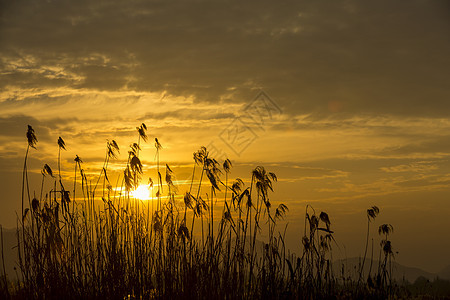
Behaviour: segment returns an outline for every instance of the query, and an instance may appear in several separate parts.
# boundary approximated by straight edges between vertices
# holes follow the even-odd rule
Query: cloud
[[[36,131],[38,131],[40,136],[43,140],[47,140],[49,137],[49,130],[47,126],[56,121],[50,122],[45,125],[40,122],[36,119],[32,117],[23,115],[14,115],[10,116],[0,116],[0,138],[4,140],[9,139],[16,140],[20,138],[26,141],[26,135],[27,125],[32,125]]]
[[[405,164],[388,167],[382,167],[381,170],[388,173],[410,172],[420,173],[427,172],[431,172],[436,170],[440,167],[432,161],[419,161],[421,162],[416,162],[409,164]]]
[[[285,174],[279,181],[286,181],[291,183],[305,180],[334,180],[340,178],[344,178],[348,177],[349,173],[344,171],[338,170],[329,169],[321,168],[317,168],[301,166],[296,165],[290,166],[287,164],[286,168],[291,168],[290,175]]]
[[[426,189],[428,190],[433,188],[436,189],[446,190],[450,184],[450,180],[449,175],[444,176],[430,175],[428,176],[422,176],[419,178],[410,179],[397,182],[396,184],[401,187],[405,187],[409,189],[415,190]]]
[[[219,120],[223,119],[227,120],[231,120],[236,116],[230,112],[223,112],[223,109],[217,108],[212,110],[205,106],[201,106],[197,108],[176,109],[160,112],[153,112],[147,113],[139,119],[144,120],[152,119],[155,120],[163,120],[169,118],[186,121],[187,120],[191,121],[194,120]]]
[[[268,1],[249,2],[225,1],[180,1],[172,2],[150,1],[70,2],[36,1],[31,5],[22,1],[5,2],[0,32],[2,61],[1,67],[3,88],[13,85],[20,87],[58,87],[67,86],[97,90],[116,90],[127,89],[139,91],[166,92],[173,95],[193,95],[196,101],[222,101],[241,102],[253,98],[255,88],[264,88],[277,100],[287,113],[309,112],[318,115],[353,114],[358,113],[428,116],[444,116],[448,106],[449,91],[445,80],[449,77],[448,54],[450,49],[448,20],[440,2],[413,1],[406,5],[384,1],[372,2],[345,1],[345,5],[329,2],[311,4],[306,1],[289,1],[280,6]]]

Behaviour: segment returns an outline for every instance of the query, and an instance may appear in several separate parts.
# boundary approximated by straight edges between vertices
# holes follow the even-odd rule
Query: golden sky
[[[57,139],[62,136],[68,147],[62,155],[64,169],[70,177],[76,153],[93,170],[101,168],[106,140],[115,139],[121,147],[121,155],[113,167],[122,168],[128,145],[137,139],[135,127],[145,122],[151,140],[157,136],[163,146],[162,160],[172,166],[179,179],[188,178],[192,165],[192,153],[202,146],[216,147],[220,152],[217,156],[230,158],[235,165],[231,177],[248,178],[252,168],[261,164],[278,175],[279,181],[275,186],[274,201],[282,201],[289,206],[287,238],[290,246],[299,250],[305,205],[310,204],[329,213],[339,242],[349,257],[363,254],[365,238],[366,209],[375,204],[382,210],[375,224],[390,223],[394,226],[393,244],[398,262],[432,271],[450,264],[450,161],[450,9],[448,1],[285,1],[281,3],[270,1],[17,1],[7,0],[0,3],[0,225],[13,228],[20,203],[21,170],[26,147],[26,125],[33,125],[38,138],[38,151],[31,151],[30,166],[39,185],[39,172],[45,162],[56,169]],[[154,162],[153,141],[143,145],[143,161],[149,171]],[[238,129],[245,136],[240,142],[232,137]]]

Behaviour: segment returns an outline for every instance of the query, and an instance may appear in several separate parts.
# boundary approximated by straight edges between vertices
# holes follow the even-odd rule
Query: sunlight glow
[[[132,192],[132,196],[137,199],[144,200],[150,200],[151,198],[150,196],[149,185],[139,185],[137,189],[133,191]]]

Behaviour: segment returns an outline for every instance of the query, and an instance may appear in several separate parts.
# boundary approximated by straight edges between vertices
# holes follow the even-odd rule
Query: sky
[[[75,154],[81,157],[92,174],[101,170],[107,140],[117,140],[122,152],[111,168],[117,170],[123,169],[128,146],[137,140],[136,126],[146,123],[150,142],[142,144],[142,161],[150,174],[155,162],[154,136],[163,144],[161,159],[172,167],[181,183],[192,171],[192,153],[204,145],[220,160],[228,158],[234,163],[231,177],[249,179],[251,170],[259,165],[277,174],[279,181],[274,185],[273,202],[288,205],[286,238],[290,247],[299,253],[306,204],[329,214],[339,246],[338,257],[363,255],[367,220],[366,209],[376,204],[381,211],[372,228],[374,240],[378,243],[376,227],[385,222],[394,226],[392,240],[397,262],[435,272],[450,264],[450,201],[450,2],[446,1],[208,1],[196,0],[174,1],[25,1],[0,0],[0,225],[13,228],[20,208],[21,172],[27,144],[25,134],[28,124],[33,125],[38,139],[37,150],[30,151],[29,166],[33,190],[39,191],[41,167],[46,163],[56,170],[57,140],[61,135],[68,148],[62,154],[62,173],[70,180]]]

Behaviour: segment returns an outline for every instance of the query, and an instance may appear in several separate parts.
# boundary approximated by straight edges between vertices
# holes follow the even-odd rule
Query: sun
[[[132,191],[132,196],[137,199],[144,200],[149,200],[151,199],[150,195],[149,186],[147,185],[140,185],[135,189],[137,190]]]

